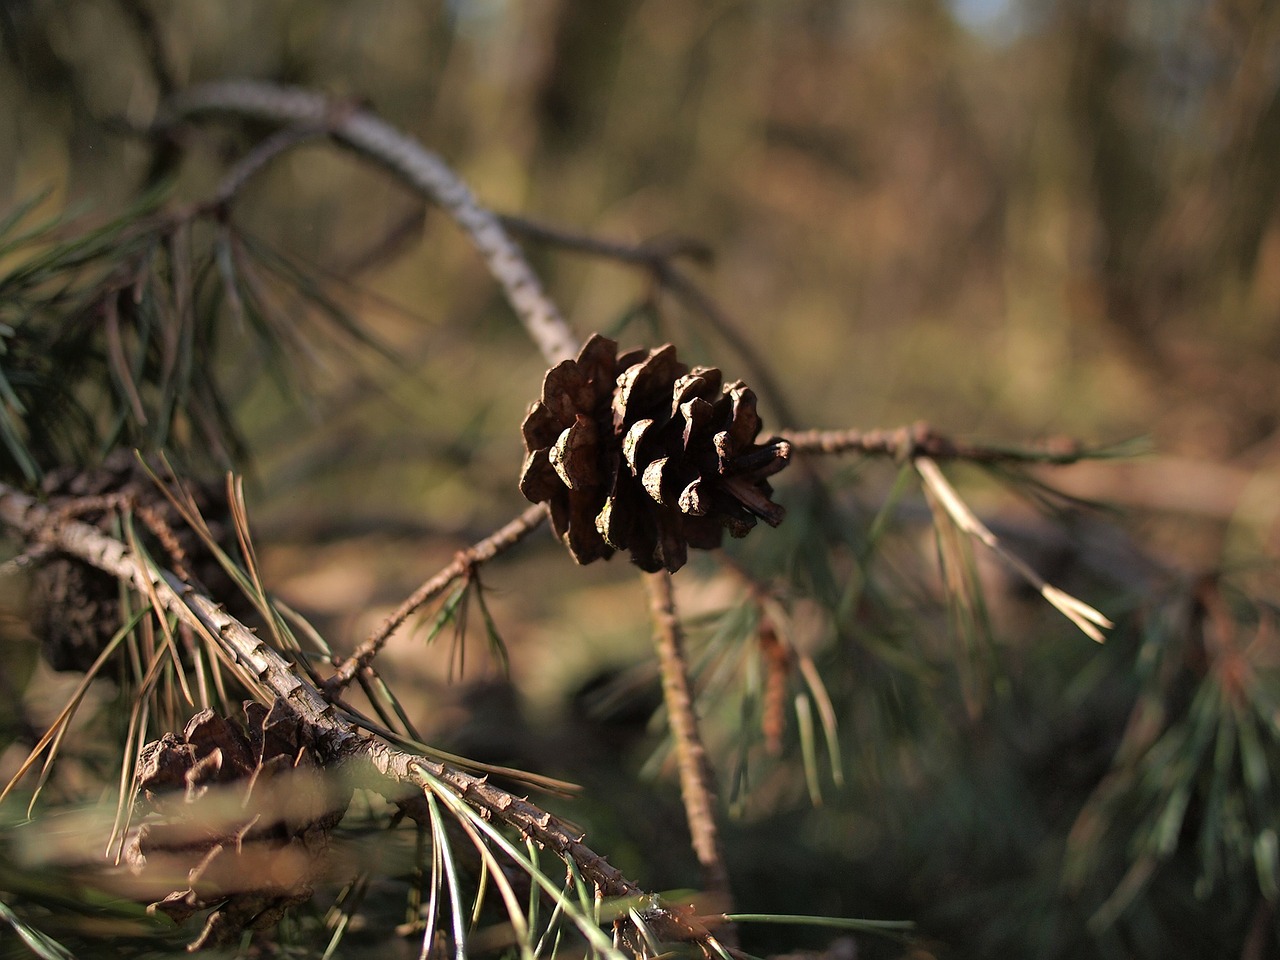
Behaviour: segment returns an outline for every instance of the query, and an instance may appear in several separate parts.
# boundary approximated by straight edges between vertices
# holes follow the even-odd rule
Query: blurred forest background
[[[168,88],[235,76],[281,80],[360,100],[443,156],[494,210],[630,243],[668,236],[700,240],[715,259],[694,271],[781,384],[791,422],[762,396],[766,427],[895,427],[921,418],[945,433],[1013,444],[1060,435],[1103,444],[1144,436],[1153,452],[1129,461],[1088,462],[1039,475],[1065,492],[1123,507],[1081,551],[1031,520],[1024,505],[974,472],[957,476],[972,504],[1024,537],[1027,558],[1121,622],[1112,643],[1098,649],[1002,582],[992,581],[992,617],[1006,685],[963,749],[945,740],[947,709],[899,704],[894,732],[845,719],[849,782],[816,808],[794,787],[768,781],[730,826],[730,868],[743,910],[916,919],[914,943],[858,941],[867,956],[1277,956],[1274,911],[1234,889],[1212,923],[1176,925],[1209,904],[1176,893],[1101,927],[1094,912],[1125,869],[1117,864],[1095,900],[1063,893],[1063,838],[1120,742],[1145,626],[1135,612],[1153,595],[1226,569],[1268,573],[1280,536],[1280,5],[1264,0],[591,0],[387,0],[201,4],[176,0],[9,0],[0,7],[0,209],[49,190],[41,209],[105,217],[131,203],[155,158],[145,129]],[[407,359],[409,378],[354,353],[317,346],[302,405],[284,396],[251,356],[217,358],[242,393],[251,512],[269,586],[313,619],[334,646],[347,650],[426,576],[521,509],[519,424],[544,368],[463,236],[379,171],[317,142],[284,155],[253,181],[237,204],[238,222],[316,269],[360,323]],[[644,591],[623,560],[577,569],[542,535],[485,574],[495,619],[511,651],[510,685],[478,646],[469,650],[464,683],[449,684],[450,649],[402,638],[386,653],[402,686],[421,692],[414,718],[452,750],[583,780],[589,799],[567,811],[629,875],[657,889],[694,884],[674,786],[628,779],[644,759],[645,714],[582,715],[583,690],[648,656]],[[739,375],[736,347],[632,268],[528,242],[532,260],[577,331],[615,332],[624,346],[676,339],[683,354]],[[32,725],[46,724],[73,682],[39,667],[16,625],[4,641],[5,691]],[[242,145],[228,126],[201,129],[174,182],[175,202],[205,199]],[[710,574],[677,580],[694,623],[738,602],[733,582]],[[841,491],[875,507],[894,481],[892,468],[840,473]],[[769,930],[752,948],[764,954],[796,940]],[[732,738],[711,736],[718,765],[732,768]],[[927,512],[914,513],[922,554],[929,551]]]

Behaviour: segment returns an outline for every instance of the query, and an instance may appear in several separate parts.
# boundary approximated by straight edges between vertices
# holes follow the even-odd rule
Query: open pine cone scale
[[[766,479],[787,466],[791,446],[778,438],[756,443],[762,425],[754,392],[739,380],[726,385],[718,368],[681,364],[672,345],[618,354],[616,342],[596,334],[584,345],[577,358],[560,363],[545,374],[541,398],[531,406],[522,428],[527,454],[519,487],[529,501],[549,503],[553,530],[582,565],[626,549],[641,569],[675,571],[686,563],[688,547],[711,549],[720,546],[725,528],[735,537],[745,536],[760,518],[773,527],[782,521],[785,510],[771,500],[772,490]]]

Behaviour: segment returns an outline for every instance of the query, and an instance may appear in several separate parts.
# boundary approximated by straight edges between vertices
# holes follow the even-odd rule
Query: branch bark
[[[925,422],[919,422],[894,429],[781,431],[779,435],[790,443],[794,454],[827,454],[858,453],[874,456],[888,456],[902,461],[921,456],[937,460],[961,460],[977,463],[1034,463],[1068,465],[1098,454],[1092,453],[1077,441],[1065,438],[1051,440],[1039,447],[1010,447],[970,444],[954,440],[935,431]]]
[[[718,908],[723,912],[732,912],[732,896],[717,824],[717,801],[713,771],[700,735],[684,648],[683,633],[675,608],[673,585],[670,574],[661,571],[646,575],[655,630],[654,642],[658,655],[668,722],[674,741],[682,796],[694,851],[702,870],[704,887],[722,901]]]
[[[0,523],[22,536],[31,545],[50,546],[108,573],[158,603],[196,631],[225,656],[252,691],[268,704],[277,699],[284,700],[315,731],[329,765],[395,801],[419,798],[431,777],[441,782],[472,807],[576,864],[582,876],[606,898],[643,898],[647,904],[656,901],[593,850],[561,820],[526,799],[512,795],[480,778],[428,757],[395,747],[357,727],[283,656],[213,601],[169,572],[149,567],[121,542],[82,522],[63,519],[37,500],[0,483]],[[646,919],[661,935],[676,940],[708,942],[711,935],[695,916],[663,905]]]
[[[575,355],[579,342],[514,241],[510,237],[495,214],[479,203],[468,186],[441,158],[364,107],[304,89],[254,81],[226,81],[193,87],[165,101],[161,115],[161,125],[205,115],[230,115],[304,127],[322,125],[340,143],[377,162],[444,209],[470,237],[529,334],[551,366]]]

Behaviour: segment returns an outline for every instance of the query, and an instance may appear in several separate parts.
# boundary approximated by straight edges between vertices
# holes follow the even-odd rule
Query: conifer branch
[[[424,583],[375,629],[346,660],[335,663],[336,673],[325,682],[325,693],[335,694],[345,688],[370,664],[396,630],[413,614],[442,593],[448,586],[471,570],[493,559],[520,542],[546,519],[546,505],[537,504],[528,508],[519,516],[472,546],[458,552],[454,560]]]
[[[849,430],[782,430],[779,435],[790,443],[793,454],[832,454],[855,453],[871,456],[886,456],[902,461],[923,455],[934,460],[960,460],[983,464],[1006,463],[1036,463],[1058,465],[1068,465],[1099,454],[1089,450],[1075,440],[1064,438],[1054,439],[1039,447],[1012,447],[972,444],[958,441],[937,432],[925,422],[891,429]]]
[[[634,898],[651,906],[645,921],[667,939],[709,943],[712,936],[696,917],[682,909],[661,904],[584,843],[582,838],[561,820],[526,799],[511,794],[478,777],[437,760],[396,747],[361,730],[288,660],[215,602],[172,574],[149,566],[122,543],[90,525],[74,520],[60,520],[55,511],[9,486],[0,483],[0,522],[32,545],[46,545],[87,563],[150,597],[217,648],[264,703],[282,700],[311,728],[329,769],[349,776],[394,801],[405,804],[410,815],[421,813],[423,792],[434,778],[474,809],[573,862],[584,879],[604,898]]]
[[[496,215],[479,203],[466,183],[437,155],[366,108],[300,88],[247,80],[212,83],[191,88],[166,101],[161,114],[161,126],[204,115],[230,115],[292,125],[326,127],[337,141],[388,168],[416,190],[445,209],[471,239],[536,345],[551,366],[576,355],[578,341],[517,245],[509,236]]]

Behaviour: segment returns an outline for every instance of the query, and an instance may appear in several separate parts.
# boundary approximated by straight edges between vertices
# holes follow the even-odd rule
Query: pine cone
[[[673,345],[618,354],[616,342],[594,334],[574,360],[566,360],[546,372],[540,401],[533,403],[522,427],[527,453],[519,488],[530,502],[549,502],[553,528],[581,565],[629,549],[633,561],[645,571],[678,570],[687,560],[687,548],[711,549],[720,546],[724,530],[742,538],[760,519],[776,527],[785,515],[782,507],[772,501],[768,477],[787,466],[791,445],[778,438],[756,443],[761,427],[754,393],[740,380],[725,385],[717,368],[680,364]]]
[[[206,709],[191,719],[180,737],[170,732],[143,748],[137,783],[151,815],[127,837],[123,857],[134,875],[133,888],[144,899],[158,898],[148,908],[182,922],[198,912],[210,911],[203,930],[190,949],[236,941],[245,929],[261,929],[275,923],[287,909],[310,898],[313,882],[323,873],[330,834],[344,814],[351,796],[351,785],[324,773],[308,730],[281,700],[269,708],[255,702],[245,703],[247,730]]]

